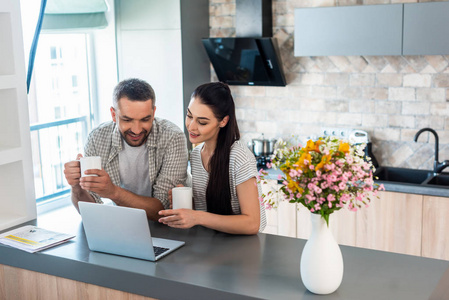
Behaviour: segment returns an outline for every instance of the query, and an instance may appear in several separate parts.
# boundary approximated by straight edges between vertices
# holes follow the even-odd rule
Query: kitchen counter
[[[322,299],[322,297],[308,292],[302,284],[300,276],[300,255],[306,240],[266,234],[260,234],[252,236],[238,236],[221,233],[198,226],[187,230],[173,229],[157,223],[149,222],[153,236],[185,241],[186,245],[155,263],[136,259],[94,252],[88,249],[80,217],[72,206],[39,215],[37,220],[27,223],[51,230],[76,234],[74,239],[64,244],[33,254],[5,246],[0,245],[0,264],[21,268],[146,296],[163,299]],[[344,277],[340,288],[325,299],[428,299],[449,265],[447,261],[390,253],[340,245],[344,261]]]
[[[412,194],[425,195],[441,197],[449,197],[449,187],[444,187],[424,185],[419,184],[401,183],[390,181],[375,180],[375,182],[379,184],[383,184],[386,191],[395,192],[407,193]],[[277,180],[280,184],[282,182],[278,180],[278,175],[283,175],[282,171],[275,169],[265,169],[268,174],[265,179]]]

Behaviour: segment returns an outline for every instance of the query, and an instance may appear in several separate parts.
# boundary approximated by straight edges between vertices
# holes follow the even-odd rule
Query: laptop
[[[186,242],[159,238],[152,238],[145,210],[140,209],[85,202],[80,201],[78,204],[89,249],[93,251],[101,252],[125,256],[152,261],[156,261],[184,245]]]

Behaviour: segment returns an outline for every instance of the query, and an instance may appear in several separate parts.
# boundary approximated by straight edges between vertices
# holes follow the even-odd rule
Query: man
[[[64,173],[66,178],[72,189],[72,202],[78,210],[78,201],[83,201],[103,203],[102,198],[108,198],[118,205],[144,209],[151,220],[158,220],[158,211],[169,208],[168,191],[178,184],[185,184],[187,177],[187,165],[188,157],[186,139],[182,131],[174,124],[166,120],[155,118],[155,95],[151,86],[143,80],[135,79],[128,79],[119,83],[114,90],[113,105],[110,109],[113,121],[102,124],[90,133],[85,148],[85,156],[101,156],[103,170],[90,169],[84,173],[98,175],[81,177],[79,161],[73,161],[66,163]],[[77,154],[77,160],[83,155]]]

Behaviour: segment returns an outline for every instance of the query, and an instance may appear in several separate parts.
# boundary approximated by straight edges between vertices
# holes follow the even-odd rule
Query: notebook
[[[159,238],[152,238],[151,235],[146,213],[143,209],[130,208],[126,207],[105,205],[80,201],[78,204],[89,249],[93,251],[102,252],[147,260],[155,261],[179,248],[186,242]]]

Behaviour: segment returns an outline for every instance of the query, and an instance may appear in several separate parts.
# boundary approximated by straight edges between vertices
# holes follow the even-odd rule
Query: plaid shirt
[[[186,139],[182,131],[174,124],[167,120],[155,118],[152,127],[151,131],[146,142],[149,158],[149,177],[151,182],[153,197],[159,199],[165,208],[169,208],[168,191],[179,183],[185,185],[187,175],[188,153],[187,148]],[[87,142],[85,146],[85,156],[101,156],[102,162],[102,167],[109,175],[114,185],[120,186],[119,163],[119,153],[122,149],[122,139],[116,124],[111,121],[100,125],[89,134]],[[100,197],[96,193],[90,192],[97,202],[102,203]]]

